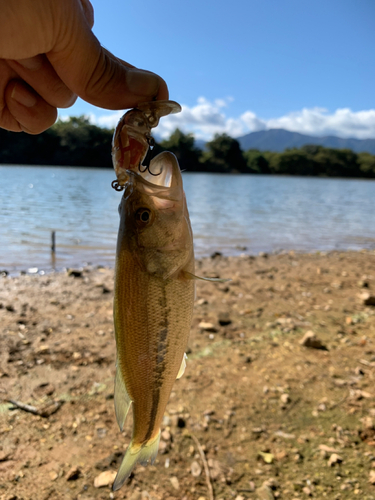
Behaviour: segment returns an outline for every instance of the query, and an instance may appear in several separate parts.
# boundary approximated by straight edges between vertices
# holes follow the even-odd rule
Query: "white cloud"
[[[269,119],[263,119],[250,110],[237,117],[230,117],[228,110],[232,98],[218,99],[213,102],[201,97],[193,108],[183,105],[181,114],[166,117],[161,120],[157,132],[162,137],[168,137],[173,130],[177,127],[186,133],[191,132],[199,139],[210,140],[215,133],[226,133],[233,137],[238,137],[251,132],[268,129],[279,128],[315,136],[334,135],[346,138],[350,137],[360,139],[375,138],[375,109],[354,112],[347,108],[338,109],[332,113],[323,108],[305,108],[282,116]]]
[[[346,138],[351,137],[360,139],[375,138],[375,109],[366,110],[355,112],[347,108],[338,109],[331,113],[326,109],[317,107],[313,108],[307,108],[289,113],[283,116],[267,119],[263,119],[250,110],[246,111],[238,117],[230,116],[230,103],[234,101],[232,97],[222,98],[211,101],[203,97],[199,97],[195,106],[182,105],[182,112],[176,115],[170,115],[161,119],[155,135],[166,139],[177,127],[186,133],[193,133],[197,139],[210,140],[215,133],[226,133],[233,137],[238,137],[250,132],[275,128],[282,128],[287,130],[315,136],[332,135]],[[88,115],[92,122],[101,126],[115,127],[123,112],[122,110],[98,117],[93,114]]]

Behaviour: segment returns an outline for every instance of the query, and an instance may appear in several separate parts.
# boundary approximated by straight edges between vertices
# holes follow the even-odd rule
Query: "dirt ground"
[[[225,257],[218,255],[197,262],[197,274],[233,278],[227,283],[199,282],[185,374],[175,385],[164,420],[159,454],[154,465],[146,467],[138,466],[120,491],[112,493],[110,487],[130,437],[132,421],[130,416],[121,434],[115,420],[113,396],[115,349],[112,319],[113,269],[91,267],[72,273],[0,278],[0,500],[95,499],[167,500],[254,499],[375,499],[375,252],[364,252],[295,254]],[[12,404],[9,400],[32,406],[31,413]]]

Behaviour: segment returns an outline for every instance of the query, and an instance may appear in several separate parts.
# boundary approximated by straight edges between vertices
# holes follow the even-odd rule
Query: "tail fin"
[[[131,440],[127,449],[121,465],[112,487],[113,491],[120,489],[123,484],[130,475],[136,464],[146,465],[150,459],[152,465],[153,464],[157,456],[160,438],[160,429],[157,437],[147,442],[141,446],[134,446]]]

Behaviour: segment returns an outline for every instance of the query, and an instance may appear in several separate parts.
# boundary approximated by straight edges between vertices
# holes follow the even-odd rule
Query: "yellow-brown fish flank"
[[[135,172],[129,172],[120,209],[120,223],[116,262],[114,311],[117,352],[117,367],[115,393],[116,416],[121,429],[128,410],[133,406],[133,429],[132,438],[115,481],[113,488],[118,490],[138,462],[144,464],[156,457],[163,415],[176,377],[182,373],[185,365],[184,355],[189,335],[194,299],[194,281],[186,277],[194,274],[194,259],[192,235],[185,197],[183,192],[181,175],[176,158],[170,153],[163,153],[150,162],[154,172],[163,169],[165,184],[155,185]]]
[[[165,314],[158,325],[161,327],[156,345],[156,350],[155,354],[156,358],[155,377],[155,384],[153,388],[151,415],[149,428],[144,438],[145,442],[151,438],[155,423],[157,413],[160,401],[160,387],[163,381],[163,377],[165,370],[165,357],[168,350],[168,329],[170,308],[167,307],[167,300],[165,290],[163,288],[159,301],[160,307],[165,310]]]

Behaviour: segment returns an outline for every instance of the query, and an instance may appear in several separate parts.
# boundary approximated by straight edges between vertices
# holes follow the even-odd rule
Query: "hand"
[[[168,99],[168,89],[164,81],[156,74],[138,69],[126,62],[119,59],[102,47],[91,31],[94,21],[93,9],[89,0],[0,0],[0,127],[12,131],[24,131],[31,134],[36,134],[45,130],[53,124],[57,117],[57,108],[66,108],[74,104],[77,96],[94,105],[108,109],[124,109],[134,107],[139,103],[155,99]]]

